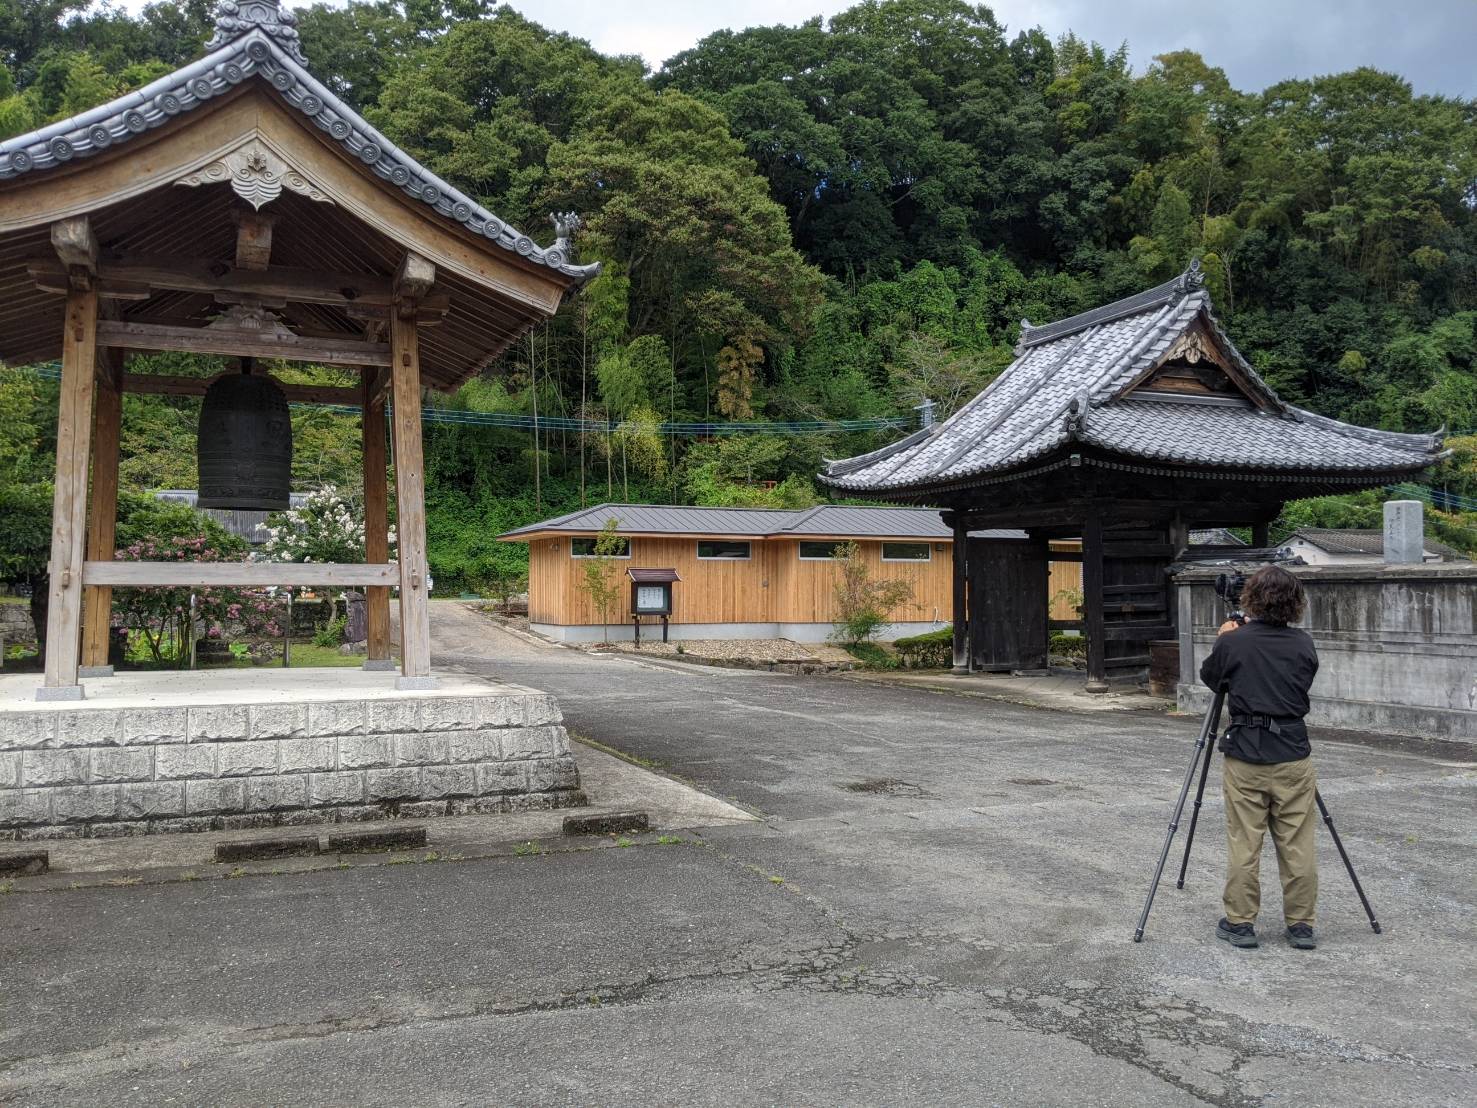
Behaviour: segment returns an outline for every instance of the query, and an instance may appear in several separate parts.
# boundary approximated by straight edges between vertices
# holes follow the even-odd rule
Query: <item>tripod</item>
[[[1170,823],[1154,874],[1134,935],[1134,942],[1141,942],[1147,921],[1183,811],[1197,764],[1201,770],[1176,888],[1183,887],[1210,766],[1215,749],[1213,740],[1217,732],[1227,692],[1223,688],[1217,691],[1210,707],[1206,712]],[[1381,928],[1348,856],[1321,794],[1315,790],[1315,800],[1375,934],[1381,934]]]

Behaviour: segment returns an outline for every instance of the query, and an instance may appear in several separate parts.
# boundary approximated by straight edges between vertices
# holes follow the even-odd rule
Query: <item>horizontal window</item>
[[[799,546],[799,556],[801,560],[829,560],[841,557],[844,551],[845,543],[826,541],[800,541]]]
[[[929,543],[899,542],[883,542],[882,547],[882,555],[883,561],[931,561],[931,549]]]
[[[697,544],[697,558],[704,560],[742,560],[749,559],[751,555],[751,543],[744,541],[700,540]]]
[[[571,556],[575,558],[590,558],[599,556],[595,548],[598,539],[591,537],[576,537],[571,540]],[[618,540],[618,546],[615,552],[606,556],[618,558],[630,558],[630,543],[628,539],[622,538]]]

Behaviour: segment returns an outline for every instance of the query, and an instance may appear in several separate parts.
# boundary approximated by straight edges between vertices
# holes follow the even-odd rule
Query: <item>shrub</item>
[[[1087,649],[1087,638],[1081,635],[1074,636],[1059,632],[1053,632],[1050,637],[1049,650],[1051,654],[1073,657],[1085,657]]]
[[[346,617],[340,615],[330,619],[315,629],[313,636],[314,644],[321,647],[330,648],[339,646],[342,642],[343,632],[347,622]]]
[[[846,644],[869,642],[887,624],[890,611],[911,598],[914,589],[908,581],[873,581],[856,542],[842,543],[837,558],[841,576],[834,589],[838,618],[831,638]]]
[[[901,665],[906,668],[949,668],[953,661],[953,630],[951,625],[937,630],[896,640],[893,644]]]
[[[845,649],[867,668],[885,670],[896,669],[899,665],[898,657],[881,645],[872,641],[862,640],[846,644]]]

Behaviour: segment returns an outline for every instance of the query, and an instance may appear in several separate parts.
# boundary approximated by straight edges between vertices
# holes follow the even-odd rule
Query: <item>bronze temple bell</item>
[[[198,426],[198,507],[285,512],[290,506],[292,431],[288,402],[282,389],[268,374],[253,374],[253,359],[242,358],[240,374],[224,374],[216,379],[204,395]]]

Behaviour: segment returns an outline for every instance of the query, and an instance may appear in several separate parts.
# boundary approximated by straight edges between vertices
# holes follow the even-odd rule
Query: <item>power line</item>
[[[916,421],[909,417],[885,417],[872,419],[763,422],[661,422],[654,427],[661,436],[710,437],[750,434],[788,435],[844,433],[910,429]],[[538,417],[515,413],[483,412],[427,406],[422,408],[422,422],[430,424],[484,426],[518,430],[554,430],[606,434],[630,425],[627,421],[584,419],[573,417]],[[360,408],[350,406],[308,402],[292,402],[293,407],[310,407],[338,414],[359,414]],[[34,373],[46,380],[60,380],[60,369],[54,365],[33,368]]]

